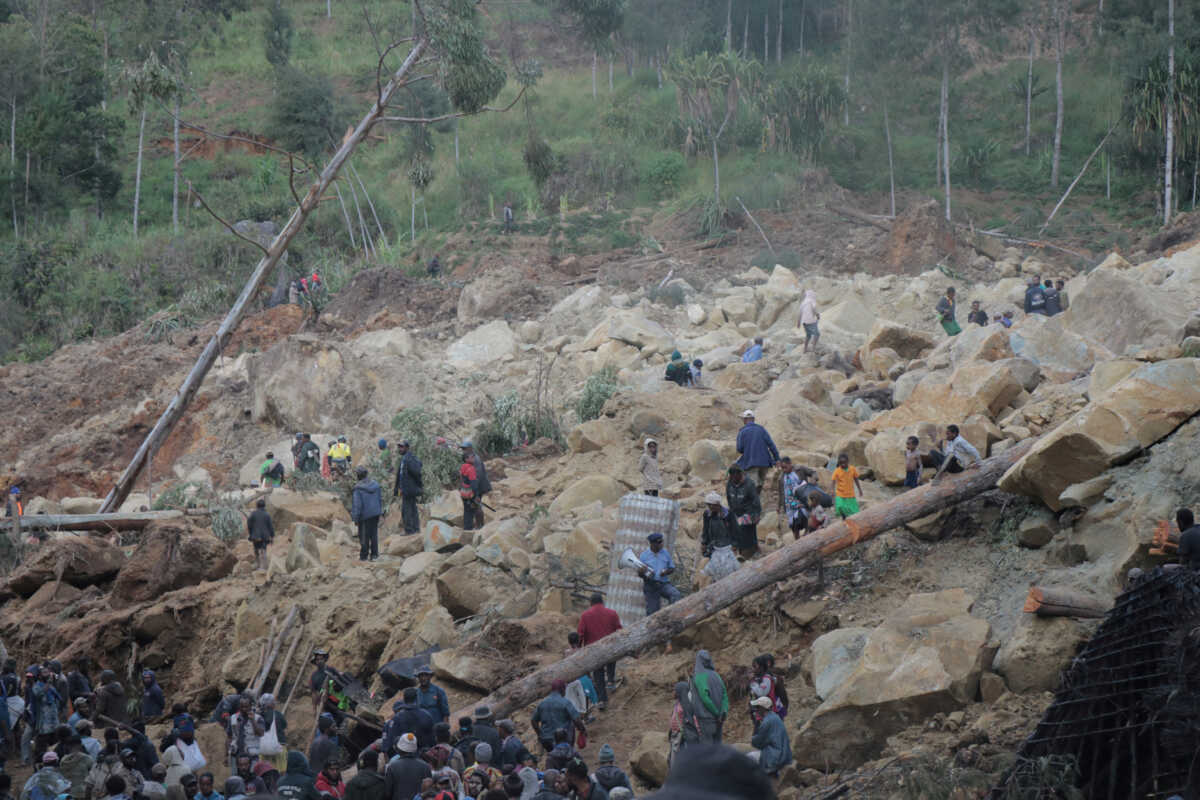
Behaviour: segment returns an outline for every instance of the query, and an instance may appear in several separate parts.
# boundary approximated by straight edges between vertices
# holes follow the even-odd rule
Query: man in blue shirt
[[[640,559],[648,568],[640,571],[643,582],[643,590],[646,607],[645,612],[647,616],[659,611],[664,597],[669,605],[681,599],[681,594],[670,582],[668,578],[676,569],[676,565],[670,553],[665,550],[663,534],[656,532],[648,535],[649,548],[640,555]]]
[[[565,731],[569,739],[573,728],[586,736],[586,729],[577,709],[565,696],[565,682],[560,679],[552,681],[551,693],[538,704],[531,718],[531,723],[544,749],[549,752],[553,749],[556,731]]]
[[[764,341],[762,337],[756,337],[752,345],[744,353],[742,359],[742,363],[751,363],[762,359],[763,355],[763,343]]]
[[[418,707],[427,712],[433,718],[434,723],[445,722],[449,719],[450,711],[447,695],[443,689],[432,684],[433,671],[429,665],[422,665],[416,672],[418,683]]]
[[[766,486],[766,472],[780,460],[779,451],[766,429],[755,422],[755,416],[752,410],[748,409],[742,412],[743,423],[736,440],[736,449],[740,456],[735,463],[748,473],[752,470],[756,470],[758,479],[756,483],[758,487]]]

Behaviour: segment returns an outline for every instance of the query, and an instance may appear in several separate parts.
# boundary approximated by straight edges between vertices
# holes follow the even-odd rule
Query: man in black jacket
[[[403,439],[396,447],[401,456],[397,471],[393,497],[400,495],[402,499],[401,517],[405,534],[417,534],[420,529],[420,522],[417,501],[423,490],[422,463],[410,449],[410,443]]]
[[[275,533],[272,519],[265,508],[265,499],[259,498],[256,503],[256,508],[249,516],[247,520],[248,538],[253,543],[255,560],[255,570],[264,570],[268,569],[267,547],[273,540]]]
[[[487,743],[491,748],[492,752],[498,754],[502,746],[502,740],[498,730],[493,723],[493,716],[489,706],[478,706],[474,712],[474,719],[472,728],[473,734],[481,743]]]
[[[418,745],[416,737],[411,733],[405,733],[396,740],[395,748],[399,757],[391,760],[387,765],[384,776],[385,782],[385,797],[391,800],[410,800],[420,793],[424,779],[432,777],[432,769],[426,762],[418,757]]]
[[[735,463],[729,467],[729,479],[726,486],[726,497],[730,513],[734,516],[737,527],[737,539],[735,543],[744,558],[749,559],[758,552],[757,525],[762,512],[757,485],[744,474],[741,467]]]
[[[378,771],[378,760],[379,754],[373,749],[367,748],[360,756],[358,763],[358,772],[346,785],[344,800],[388,800],[385,777]]]
[[[414,735],[420,749],[424,750],[434,746],[436,742],[434,731],[435,722],[430,714],[419,707],[419,693],[415,686],[404,690],[402,702],[397,703],[393,706],[394,716],[385,724],[382,737],[381,750],[386,753],[390,752],[394,744],[403,734],[410,733]]]

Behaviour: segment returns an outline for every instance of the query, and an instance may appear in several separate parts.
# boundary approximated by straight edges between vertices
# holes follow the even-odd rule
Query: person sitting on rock
[[[980,452],[962,436],[957,425],[952,424],[947,426],[945,443],[942,450],[943,460],[934,477],[936,481],[944,472],[955,473],[962,473],[964,466],[972,468],[978,467],[981,462]],[[968,459],[972,463],[963,465]]]
[[[1200,525],[1196,525],[1193,512],[1190,508],[1179,508],[1176,513],[1175,518],[1180,533],[1178,549],[1179,560],[1181,564],[1192,569],[1200,569]]]
[[[782,768],[792,763],[792,754],[789,738],[782,720],[773,708],[774,702],[770,697],[763,696],[751,701],[752,713],[755,723],[755,731],[751,740],[752,747],[757,748],[757,760],[760,768],[770,776],[777,777]],[[752,752],[751,757],[756,757]]]
[[[981,305],[979,300],[972,301],[970,310],[967,317],[967,322],[982,326],[987,326],[989,319],[987,312],[981,309]]]
[[[744,353],[742,357],[742,363],[752,363],[763,359],[764,343],[763,337],[756,337]]]
[[[689,384],[693,387],[700,387],[702,379],[702,370],[704,365],[702,360],[698,358],[693,360],[689,368]]]
[[[691,370],[679,350],[674,350],[665,371],[665,380],[671,381],[680,386],[687,386],[691,381]]]

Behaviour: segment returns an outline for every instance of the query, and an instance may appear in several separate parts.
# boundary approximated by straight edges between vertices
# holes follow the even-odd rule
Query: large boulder
[[[331,492],[319,492],[307,493],[280,488],[272,490],[266,497],[266,510],[271,514],[276,530],[287,529],[295,523],[300,522],[322,528],[329,528],[336,521],[350,522],[350,517],[341,498]]]
[[[45,583],[61,580],[79,588],[102,583],[114,578],[127,561],[121,549],[104,539],[81,535],[67,534],[51,538],[33,550],[9,576],[7,582],[8,590],[22,596],[30,596]]]
[[[223,578],[233,570],[235,563],[233,551],[223,542],[208,532],[198,533],[183,525],[168,522],[152,525],[146,529],[138,546],[118,573],[111,596],[114,607],[151,600],[169,591]]]
[[[451,344],[446,350],[446,358],[450,365],[463,370],[471,370],[486,366],[516,354],[518,345],[515,335],[504,320],[495,320],[473,330]]]
[[[838,303],[822,311],[819,326],[824,341],[827,337],[842,338],[857,345],[864,341],[871,331],[876,319],[870,308],[860,300],[852,298]]]
[[[699,440],[691,444],[688,449],[687,458],[690,468],[690,474],[706,481],[715,480],[721,477],[725,472],[728,465],[723,457],[716,443],[708,440]]]
[[[321,564],[321,555],[318,542],[319,530],[308,524],[301,522],[297,522],[290,527],[290,543],[285,562],[285,569],[290,573],[311,568],[319,568]]]
[[[578,479],[567,487],[550,505],[549,512],[552,516],[561,516],[573,510],[597,501],[605,506],[615,504],[625,492],[622,486],[609,475],[595,474]]]
[[[508,265],[495,269],[486,271],[466,284],[461,290],[457,306],[457,319],[462,323],[476,324],[485,320],[504,316],[509,313],[518,300],[526,299],[535,289],[516,268]]]
[[[1064,324],[1071,330],[1105,346],[1119,355],[1132,347],[1137,349],[1178,343],[1180,334],[1190,309],[1171,292],[1148,284],[1130,272],[1101,266],[1088,274],[1082,289],[1070,292],[1070,307],[1064,314]]]
[[[905,326],[898,323],[884,320],[876,320],[868,334],[864,350],[868,352],[881,348],[888,348],[894,351],[903,359],[913,359],[919,357],[923,351],[934,348],[936,342],[934,336],[930,333]]]
[[[734,363],[717,372],[713,384],[716,388],[731,391],[742,391],[754,394],[760,394],[766,391],[770,385],[771,379],[763,360],[750,363]]]
[[[922,442],[921,449],[926,450],[930,442],[938,440],[938,426],[932,423],[924,423],[915,425],[884,430],[874,436],[865,448],[865,457],[876,478],[887,485],[898,486],[904,483],[906,472],[906,441],[909,436],[917,436]],[[986,442],[971,442],[977,446],[983,444],[980,453],[986,453]]]
[[[436,586],[439,603],[456,619],[480,614],[489,609],[501,608],[522,590],[520,584],[506,571],[477,560],[447,569],[436,578]]]
[[[867,628],[852,627],[836,629],[817,638],[811,645],[812,661],[812,678],[817,696],[822,699],[826,698],[853,673],[857,667],[872,630]]]
[[[1033,313],[1021,320],[1009,331],[1009,343],[1014,354],[1027,358],[1037,364],[1045,374],[1062,378],[1068,378],[1089,371],[1097,362],[1113,358],[1104,340],[1093,341],[1067,328],[1064,314],[1049,318]]]
[[[667,732],[649,731],[642,734],[638,744],[630,755],[629,764],[635,774],[654,788],[665,784],[669,769],[667,757],[670,749]]]
[[[966,363],[948,375],[943,372],[929,373],[912,389],[903,405],[874,417],[864,425],[865,429],[876,431],[924,422],[948,423],[962,421],[976,414],[981,414],[993,418],[1020,396],[1028,375],[1028,362],[1022,359],[1008,359],[994,362],[983,361]]]
[[[961,589],[950,589],[934,593],[913,595],[869,634],[856,666],[835,686],[796,736],[792,747],[799,766],[823,769],[830,767],[851,768],[879,755],[889,736],[936,713],[960,709],[975,699],[990,631],[987,621],[969,615],[974,598]]]
[[[1055,691],[1059,685],[1061,673],[1067,669],[1080,644],[1086,640],[1094,626],[1068,617],[1055,617],[1045,618],[1027,614],[1019,619],[1015,628],[1004,640],[994,660],[993,670],[1003,676],[1010,690],[1016,692]]]
[[[757,317],[758,311],[755,295],[752,290],[743,290],[722,298],[719,302],[718,306],[723,314],[726,321],[736,325],[745,322],[754,323]]]
[[[765,427],[778,447],[802,448],[806,450],[831,452],[835,441],[855,430],[853,424],[824,410],[803,396],[806,384],[804,379],[776,380],[754,408],[757,422]]]
[[[367,332],[357,337],[350,342],[351,349],[355,354],[369,359],[390,358],[408,358],[412,356],[415,348],[413,338],[407,330],[398,327]]]
[[[603,417],[581,423],[569,432],[567,438],[567,444],[572,453],[576,454],[599,451],[616,443],[618,438],[614,425],[609,419]]]
[[[356,419],[368,411],[371,387],[363,370],[356,368],[357,359],[349,345],[308,333],[289,336],[247,362],[248,381],[252,394],[252,416],[255,421],[294,431],[337,430],[349,419]]]
[[[637,348],[644,353],[652,353],[669,354],[674,348],[674,336],[660,324],[645,317],[642,313],[635,311],[619,313],[611,319],[608,329],[609,338]]]
[[[66,514],[93,514],[97,513],[103,504],[103,499],[91,497],[68,497],[60,500],[59,505],[61,513]]]
[[[428,519],[425,524],[422,536],[422,549],[426,552],[448,552],[456,550],[462,546],[461,530],[452,523],[442,519]],[[461,504],[460,504],[459,521],[461,525]]]
[[[1052,510],[1061,510],[1060,496],[1068,486],[1091,479],[1115,464],[1122,463],[1167,435],[1200,410],[1200,361],[1193,359],[1174,359],[1141,366],[1068,420],[1040,439],[1033,448],[1003,475],[998,486],[1005,491],[1039,498]]]

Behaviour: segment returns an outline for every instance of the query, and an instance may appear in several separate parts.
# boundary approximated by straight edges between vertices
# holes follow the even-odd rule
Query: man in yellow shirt
[[[336,443],[332,445],[328,453],[331,470],[336,470],[344,473],[348,471],[351,464],[351,452],[346,440],[346,436],[341,436]]]
[[[857,496],[862,496],[862,490],[857,470],[849,465],[848,455],[843,453],[838,456],[837,466],[832,475],[835,488],[835,512],[844,519],[860,511]]]

